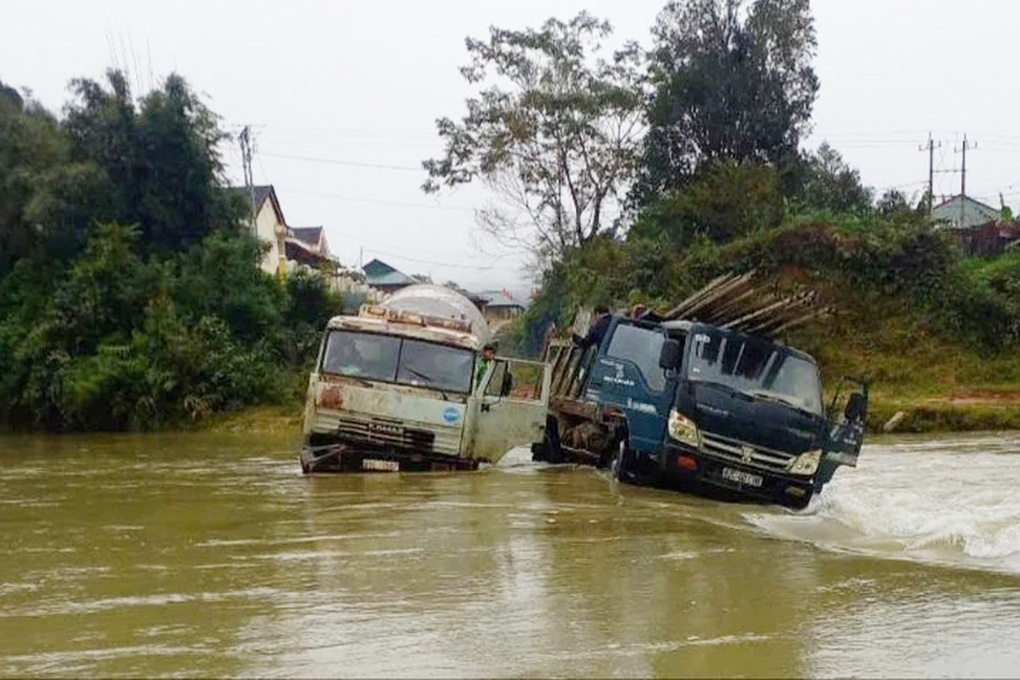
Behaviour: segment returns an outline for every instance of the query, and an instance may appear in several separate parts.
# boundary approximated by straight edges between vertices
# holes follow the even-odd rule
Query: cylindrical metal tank
[[[486,320],[476,305],[463,295],[447,287],[430,284],[415,284],[399,290],[390,295],[382,304],[386,308],[432,316],[469,322],[472,333],[478,337],[482,345],[490,340],[490,332]]]

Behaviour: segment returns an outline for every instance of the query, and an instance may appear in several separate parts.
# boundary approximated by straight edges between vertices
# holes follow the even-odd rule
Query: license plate
[[[362,469],[368,471],[399,472],[399,462],[397,461],[373,459],[366,459],[368,458],[362,460]]]
[[[763,476],[727,467],[722,469],[722,478],[731,481],[749,486],[761,487],[764,481]]]

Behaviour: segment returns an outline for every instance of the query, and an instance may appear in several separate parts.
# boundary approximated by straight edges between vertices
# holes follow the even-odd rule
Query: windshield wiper
[[[803,413],[813,416],[813,417],[818,415],[802,405],[795,402],[784,395],[769,391],[763,390],[755,390],[750,393],[753,397],[780,404],[793,408]]]
[[[431,389],[437,390],[445,401],[449,401],[450,399],[444,391],[437,387],[431,386],[432,378],[428,375],[406,366],[403,368],[409,373],[425,381]]]
[[[431,384],[432,379],[429,375],[422,373],[414,369],[405,366],[404,370],[425,381]]]
[[[728,391],[731,397],[737,398],[741,398],[746,401],[752,401],[754,396],[725,383],[706,379],[691,379],[691,382],[694,382],[714,387],[715,388]]]

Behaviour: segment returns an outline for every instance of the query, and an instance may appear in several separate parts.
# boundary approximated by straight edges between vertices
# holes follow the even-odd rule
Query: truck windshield
[[[761,339],[733,334],[724,330],[711,330],[701,329],[691,335],[688,375],[689,380],[716,383],[758,398],[786,403],[814,414],[822,414],[821,384],[816,364],[791,352],[787,349]]]
[[[470,350],[396,336],[350,331],[331,331],[328,337],[321,368],[323,372],[403,384],[428,387],[442,391],[465,393],[470,392],[474,353]]]

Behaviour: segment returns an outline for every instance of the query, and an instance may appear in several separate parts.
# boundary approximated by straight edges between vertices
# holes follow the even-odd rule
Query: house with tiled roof
[[[332,262],[333,258],[326,241],[323,226],[315,227],[288,227],[287,235],[285,242],[287,260],[296,262],[310,266],[317,266],[326,261]]]
[[[254,206],[254,225],[249,225],[257,239],[268,246],[264,253],[259,267],[268,274],[275,275],[285,273],[286,267],[286,239],[288,230],[279,200],[272,185],[260,185],[251,187],[232,187],[232,191],[246,199]]]
[[[271,184],[251,187],[234,187],[230,190],[251,201],[253,196],[255,205],[254,234],[266,246],[259,266],[263,271],[274,276],[285,277],[298,267],[310,267],[326,277],[329,286],[342,295],[345,303],[356,308],[362,301],[377,302],[383,298],[383,293],[367,284],[362,273],[343,268],[332,254],[326,240],[325,230],[322,226],[302,227],[291,227],[287,225],[275,189]],[[249,216],[245,222],[252,222]]]
[[[323,227],[291,227],[287,225],[278,197],[272,184],[249,187],[233,187],[232,190],[250,201],[254,199],[254,234],[266,247],[260,265],[261,270],[273,275],[285,276],[294,266],[301,265],[320,267],[324,264],[336,265],[327,243]]]

